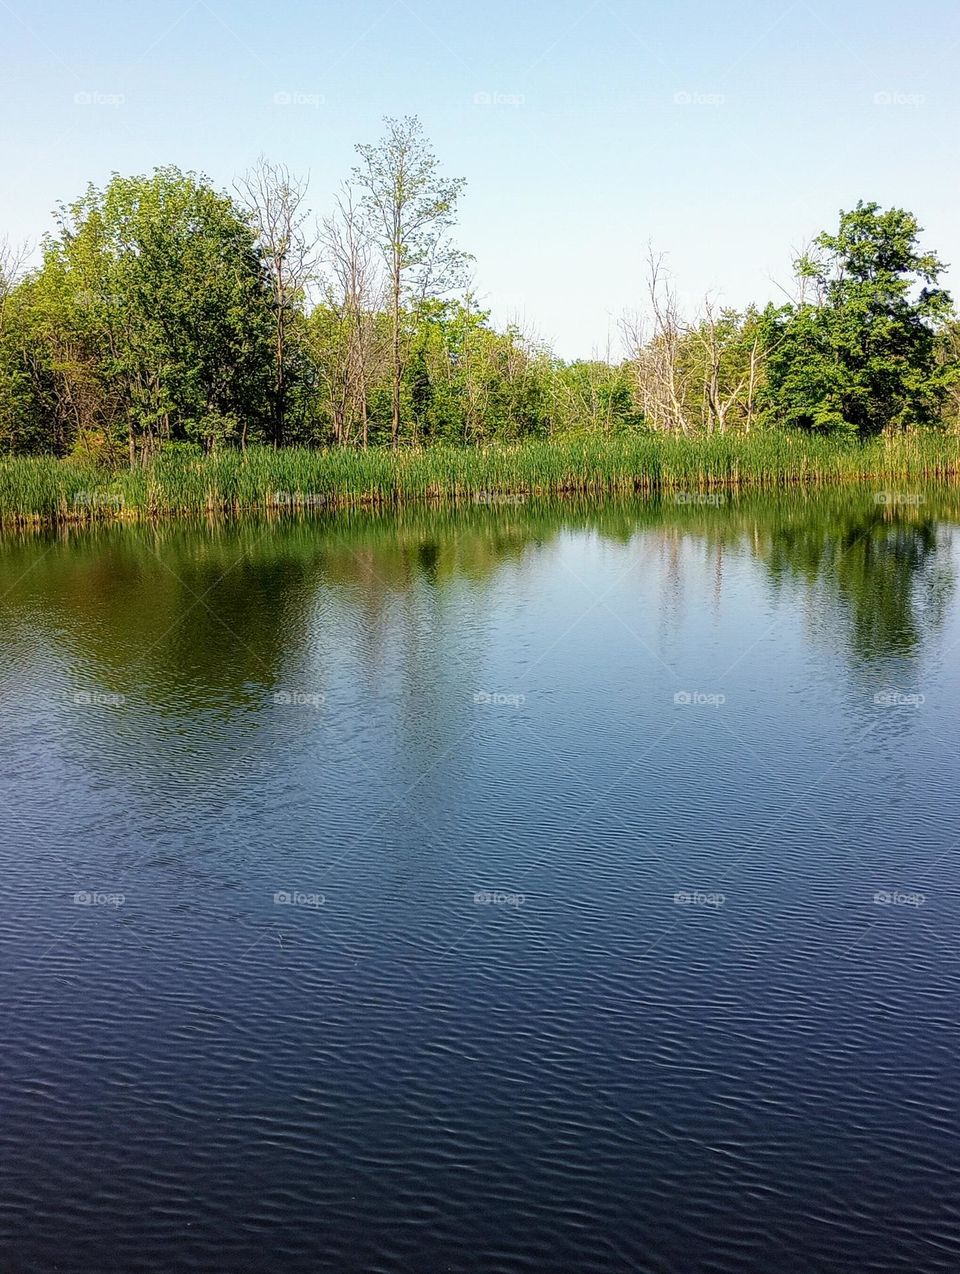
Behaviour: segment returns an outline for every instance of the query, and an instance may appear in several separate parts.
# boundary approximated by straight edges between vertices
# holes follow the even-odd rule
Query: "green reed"
[[[380,506],[427,500],[490,502],[508,497],[670,491],[697,493],[732,487],[768,488],[872,479],[879,484],[949,478],[960,472],[960,437],[929,432],[880,438],[863,444],[778,432],[764,432],[749,436],[581,435],[468,448],[436,444],[425,448],[350,450],[346,449],[256,448],[200,457],[174,449],[142,468],[114,470],[48,457],[0,458],[0,522],[7,524],[114,519],[140,520],[160,516],[234,513],[249,509]]]

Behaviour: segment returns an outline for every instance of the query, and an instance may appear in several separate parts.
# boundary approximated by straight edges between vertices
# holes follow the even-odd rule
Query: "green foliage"
[[[22,316],[36,354],[31,358],[5,341],[5,352],[40,410],[51,415],[52,450],[65,450],[86,432],[98,432],[127,444],[130,453],[149,454],[161,439],[192,436],[221,437],[222,421],[241,413],[255,424],[262,416],[271,356],[268,334],[269,303],[251,230],[230,200],[195,177],[167,167],[150,177],[114,178],[103,192],[90,187],[84,196],[58,211],[59,233],[45,239],[42,267],[22,285]]]
[[[623,429],[638,428],[642,423],[642,415],[636,407],[631,379],[626,365],[614,365],[596,360],[579,360],[568,364],[556,363],[552,377],[557,416],[571,428],[583,431],[599,431],[608,434]]]
[[[258,216],[198,176],[169,167],[141,177],[117,177],[58,210],[56,232],[44,239],[41,265],[24,276],[0,263],[0,454],[72,456],[80,466],[139,467],[176,442],[215,456],[261,444],[340,448],[509,445],[565,437],[635,440],[651,434],[686,443],[787,429],[853,440],[932,425],[960,431],[960,332],[935,254],[918,247],[919,227],[911,213],[861,203],[797,263],[803,298],[795,304],[738,311],[706,303],[696,320],[684,321],[663,275],[653,277],[654,329],[635,338],[629,359],[561,361],[513,327],[498,332],[470,294],[457,294],[466,257],[450,241],[462,180],[444,178],[416,120],[390,121],[382,142],[359,149],[358,188],[346,191],[320,236],[325,272],[314,273],[314,245],[302,240],[301,187],[282,168],[261,167]],[[293,219],[270,219],[278,207]]]
[[[812,296],[799,304],[768,310],[764,316],[768,357],[767,412],[778,423],[829,433],[853,433],[865,438],[885,430],[936,423],[956,370],[937,362],[937,334],[951,313],[951,297],[936,284],[944,268],[934,253],[921,251],[917,242],[920,230],[913,215],[901,209],[880,210],[877,204],[860,202],[854,211],[842,213],[838,233],[819,235],[812,252],[797,261],[798,276]]]

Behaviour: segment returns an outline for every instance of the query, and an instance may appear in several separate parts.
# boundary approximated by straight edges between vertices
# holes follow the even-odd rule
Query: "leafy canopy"
[[[798,304],[768,310],[765,317],[768,354],[768,411],[778,422],[813,430],[853,433],[865,438],[889,427],[904,428],[936,421],[953,373],[936,362],[936,335],[951,313],[951,297],[936,284],[945,267],[935,254],[918,247],[920,228],[912,213],[861,201],[853,211],[842,213],[837,234],[823,233],[796,264],[802,299]]]

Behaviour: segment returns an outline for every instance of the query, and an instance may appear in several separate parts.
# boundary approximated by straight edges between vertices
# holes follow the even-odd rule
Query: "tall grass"
[[[201,458],[173,450],[142,469],[115,471],[48,457],[0,458],[0,524],[115,519],[141,520],[165,515],[234,513],[249,509],[393,505],[425,500],[486,501],[521,495],[592,494],[671,491],[703,492],[726,487],[772,488],[862,480],[888,483],[950,478],[960,472],[960,438],[930,433],[881,438],[862,444],[767,431],[747,438],[715,435],[688,438],[640,434],[575,436],[471,448],[436,445],[420,449],[323,450],[254,448]]]

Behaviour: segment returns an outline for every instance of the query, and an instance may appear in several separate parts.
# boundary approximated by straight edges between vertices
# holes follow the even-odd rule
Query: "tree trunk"
[[[279,302],[276,341],[276,377],[274,411],[274,434],[275,444],[278,448],[283,445],[285,409],[285,340],[283,302],[282,297]]]
[[[393,286],[393,379],[391,445],[395,449],[399,446],[400,423],[401,377],[400,338],[400,284],[399,265],[397,264],[394,275]]]

